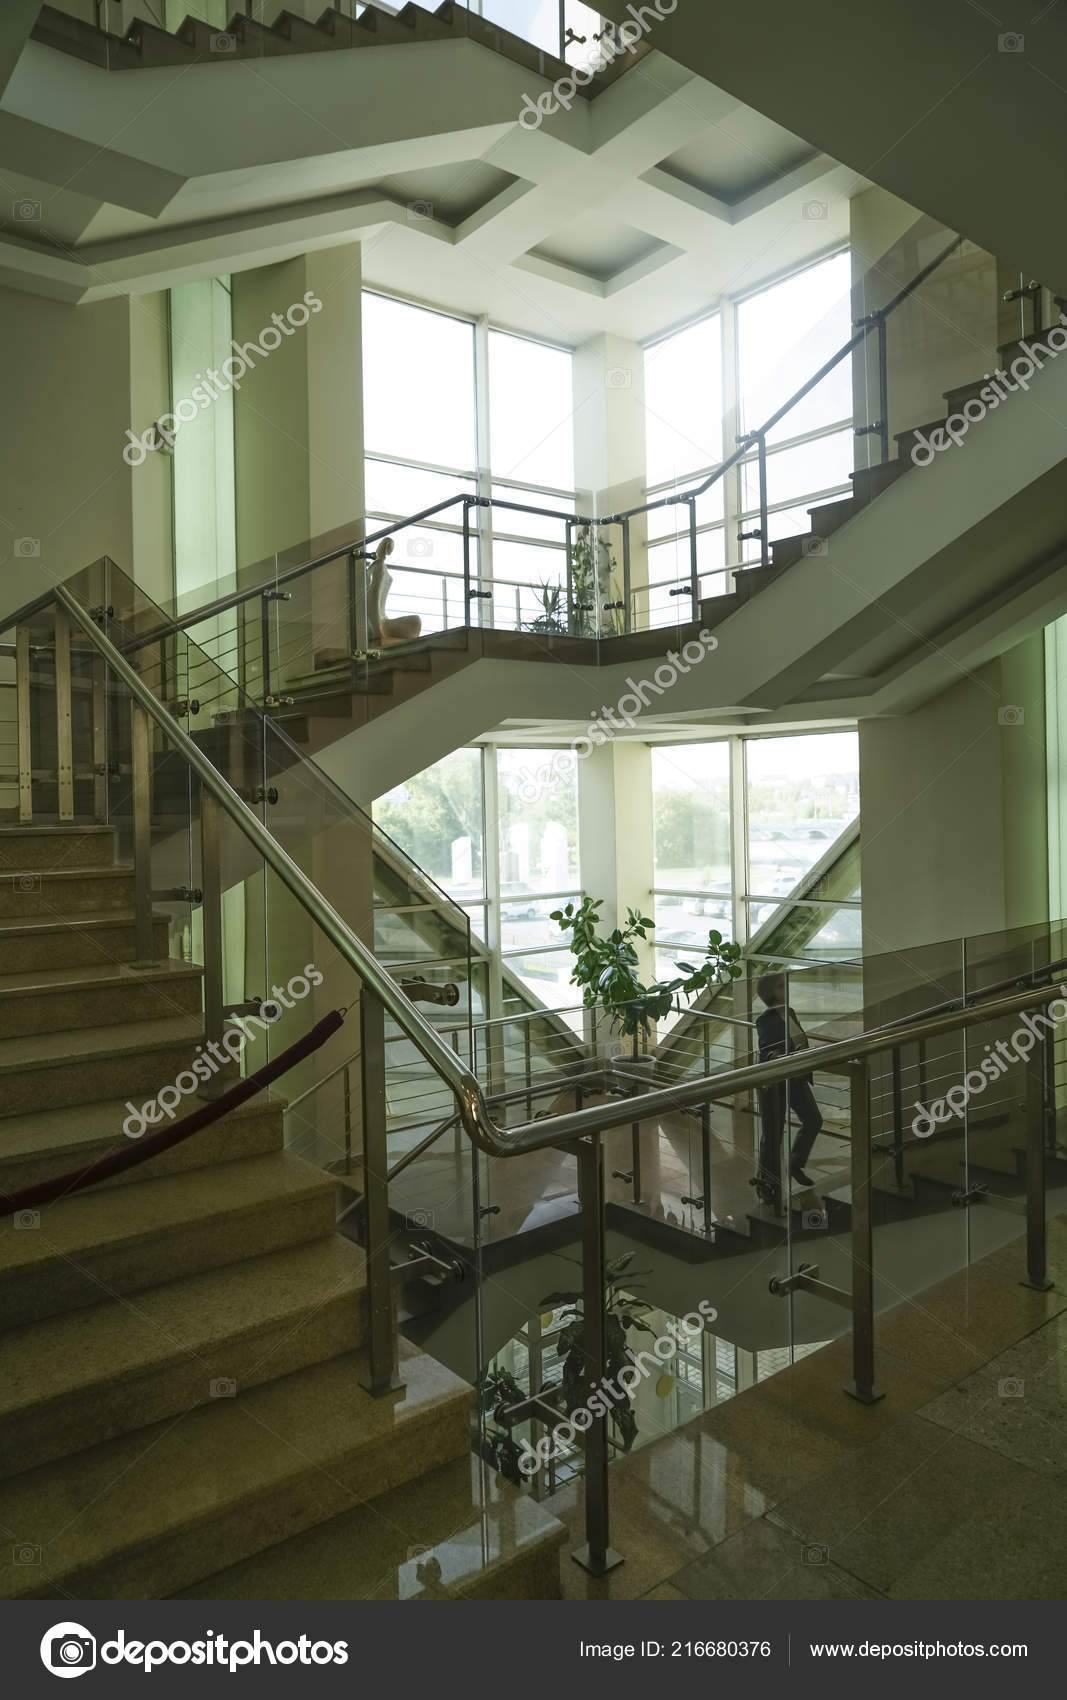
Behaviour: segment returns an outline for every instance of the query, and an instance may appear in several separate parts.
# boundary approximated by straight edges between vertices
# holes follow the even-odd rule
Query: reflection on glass
[[[476,749],[460,749],[401,784],[374,802],[373,819],[451,896],[465,903],[483,898],[481,753]]]
[[[819,367],[851,337],[851,257],[846,251],[796,273],[740,303],[737,310],[738,363],[742,420],[747,431],[756,428],[818,371]],[[828,377],[790,411],[768,441],[790,438],[853,417],[851,357],[846,356]]]
[[[562,749],[498,749],[499,841],[501,894],[503,898],[531,893],[573,891],[578,883],[577,818],[577,763],[571,752]]]
[[[806,736],[748,739],[745,744],[747,797],[749,889],[756,896],[785,896],[824,855],[859,810],[858,736],[854,731]]]
[[[700,892],[731,893],[729,746],[726,740],[700,744],[662,746],[652,749],[655,886]]]

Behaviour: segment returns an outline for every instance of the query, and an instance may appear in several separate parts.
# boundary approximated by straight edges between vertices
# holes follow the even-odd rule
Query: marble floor
[[[583,1542],[581,1482],[573,1482],[544,1504],[569,1527],[561,1566],[564,1597],[638,1599],[1060,1599],[1067,1590],[1067,1212],[1049,1223],[1050,1292],[1023,1287],[1023,1243],[1018,1238],[883,1314],[877,1323],[877,1377],[886,1397],[872,1406],[860,1406],[841,1391],[849,1375],[849,1344],[839,1339],[665,1438],[612,1464],[612,1543],[627,1561],[605,1579],[593,1580],[568,1557]]]

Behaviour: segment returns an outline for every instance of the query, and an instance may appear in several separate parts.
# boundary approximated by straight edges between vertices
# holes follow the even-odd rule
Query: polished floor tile
[[[984,1445],[995,1452],[1045,1475],[1060,1475],[1067,1471],[1067,1317],[1061,1315],[990,1361],[979,1370],[923,1407],[922,1414],[927,1420]]]
[[[688,1598],[696,1600],[732,1600],[751,1599],[818,1600],[873,1599],[883,1596],[833,1562],[826,1547],[801,1541],[792,1532],[765,1519],[758,1519],[675,1574],[673,1584]]]
[[[770,1519],[808,1545],[827,1548],[827,1559],[885,1594],[950,1532],[996,1501],[1008,1500],[1033,1484],[1033,1473],[919,1416],[908,1416],[869,1446],[855,1449],[844,1462],[771,1510]]]

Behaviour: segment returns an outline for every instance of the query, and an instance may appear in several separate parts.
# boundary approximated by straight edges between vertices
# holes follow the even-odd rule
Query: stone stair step
[[[200,1015],[106,1025],[70,1033],[57,1032],[0,1039],[0,1117],[46,1108],[94,1101],[125,1094],[138,1103],[174,1081],[176,1074],[187,1068],[195,1056],[195,1044],[203,1038]]]
[[[0,1525],[11,1532],[0,1555],[0,1597],[118,1599],[166,1597],[333,1516],[352,1510],[436,1466],[467,1454],[471,1390],[442,1365],[402,1344],[400,1352],[405,1387],[394,1395],[373,1399],[359,1384],[365,1353],[350,1353],[200,1407],[182,1418],[165,1421],[33,1470],[0,1485]]]
[[[202,969],[188,963],[166,960],[148,967],[136,969],[126,964],[42,969],[0,974],[0,1040],[37,1034],[65,1032],[120,1023],[200,1016]]]
[[[117,909],[131,909],[133,904],[133,869],[120,867],[76,868],[30,869],[0,875],[0,921],[100,913]]]
[[[127,1101],[112,1099],[0,1118],[0,1193],[7,1195],[85,1166],[114,1151],[126,1148],[128,1140],[121,1127],[129,1114]],[[98,1184],[103,1187],[117,1187],[282,1150],[284,1103],[265,1091],[184,1142],[134,1168]]]
[[[117,1297],[82,1310],[13,1329],[0,1338],[0,1476],[11,1476],[189,1411],[237,1388],[258,1385],[361,1346],[366,1334],[365,1264],[362,1250],[336,1234],[291,1249],[269,1252],[232,1266],[171,1281],[138,1294],[135,1305]]]
[[[137,953],[136,924],[132,908],[98,914],[33,916],[0,920],[0,958],[7,973],[29,972],[40,968],[95,967],[103,964],[134,961]],[[153,949],[157,960],[166,959],[168,948],[169,918],[163,912],[153,915]]]
[[[329,1520],[181,1592],[180,1598],[221,1600],[316,1599],[327,1600],[461,1598],[555,1599],[559,1597],[559,1551],[567,1536],[564,1527],[533,1499],[521,1495],[474,1459],[458,1459],[387,1493],[380,1500]]]
[[[51,871],[63,869],[111,867],[115,859],[115,828],[105,825],[81,825],[70,827],[27,824],[0,827],[0,876],[34,869]]]
[[[334,1183],[322,1172],[285,1151],[131,1185],[76,1195],[0,1222],[0,1331],[98,1303],[103,1292],[130,1293],[185,1275],[215,1268],[332,1233],[335,1219]]]

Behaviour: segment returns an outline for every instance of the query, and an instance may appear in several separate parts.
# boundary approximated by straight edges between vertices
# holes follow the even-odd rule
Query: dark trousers
[[[783,1081],[758,1093],[761,1125],[758,1160],[761,1179],[771,1186],[780,1187],[781,1165],[781,1149],[786,1119],[787,1083]],[[801,1125],[793,1142],[790,1157],[791,1166],[802,1168],[824,1123],[810,1081],[804,1078],[797,1078],[788,1083],[789,1112]]]

